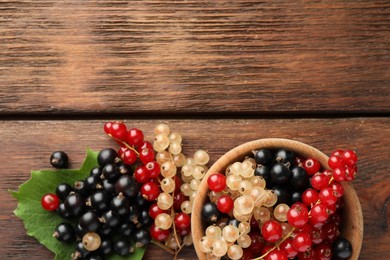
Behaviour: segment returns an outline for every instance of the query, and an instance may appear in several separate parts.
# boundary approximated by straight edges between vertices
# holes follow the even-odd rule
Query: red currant
[[[345,150],[341,155],[341,156],[343,160],[347,166],[354,166],[357,162],[357,156],[355,152],[351,150]]]
[[[142,144],[144,140],[144,135],[142,131],[136,128],[133,128],[127,131],[126,139],[127,143],[133,146],[138,146]]]
[[[153,182],[146,182],[148,183],[144,183],[141,188],[141,193],[144,199],[148,200],[149,201],[153,201],[157,199],[160,193],[159,185]]]
[[[241,260],[250,260],[254,258],[255,258],[254,252],[248,248],[244,248],[246,249],[243,249],[243,254],[241,258]]]
[[[291,238],[288,238],[279,245],[279,248],[286,253],[287,257],[290,258],[294,258],[298,253],[298,252],[293,246],[293,238],[289,237]]]
[[[332,249],[330,244],[324,243],[319,245],[314,248],[314,253],[317,259],[320,260],[331,260],[332,258]]]
[[[127,132],[127,128],[125,124],[121,122],[113,122],[111,125],[109,133],[113,138],[121,140],[125,140],[125,139]]]
[[[327,223],[322,227],[324,235],[324,239],[329,242],[332,242],[336,240],[340,234],[338,227],[338,226],[333,223]]]
[[[149,208],[149,214],[151,218],[155,219],[159,214],[164,213],[168,213],[168,211],[167,210],[163,210],[158,207],[157,203],[152,204]]]
[[[311,188],[310,188],[306,190],[302,193],[302,199],[303,203],[310,207],[311,206],[317,203],[318,199],[318,192],[315,190]]]
[[[112,122],[106,122],[104,125],[104,131],[107,135],[110,134],[111,129],[112,125]]]
[[[345,180],[348,181],[353,181],[355,178],[356,171],[356,167],[352,166],[347,166],[345,172],[346,176]]]
[[[152,161],[150,162],[149,162],[145,165],[148,176],[152,179],[156,178],[160,175],[161,169],[159,163],[155,162],[157,161]]]
[[[158,228],[154,223],[150,228],[150,234],[152,238],[158,241],[163,241],[167,239],[170,233],[170,231],[169,229],[165,230]]]
[[[190,199],[181,192],[177,192],[176,194],[175,192],[173,199],[174,199],[173,206],[175,211],[181,211],[181,204],[185,201]]]
[[[155,154],[153,149],[148,148],[143,148],[139,154],[139,157],[141,161],[143,164],[147,164],[149,162],[154,161]]]
[[[317,260],[317,259],[315,255],[314,250],[313,251],[310,247],[307,251],[299,253],[298,256],[298,260]]]
[[[326,221],[327,220],[329,215],[328,216],[327,208],[325,204],[320,203],[313,206],[310,211],[311,219],[312,223],[314,224],[318,223],[322,223]]]
[[[52,193],[47,193],[49,194],[44,195],[41,200],[41,204],[43,208],[44,209],[48,211],[53,211],[57,209],[59,207],[60,201],[57,195]]]
[[[145,165],[141,165],[137,167],[134,172],[134,177],[138,183],[144,183],[150,180],[147,170]]]
[[[251,231],[251,232],[247,234],[250,236],[251,240],[251,244],[248,248],[255,252],[261,252],[265,244],[264,240],[260,233]]]
[[[334,150],[330,155],[331,156],[342,156],[342,155],[344,151],[341,149],[336,149],[338,150]]]
[[[223,213],[228,213],[232,210],[234,206],[234,202],[232,198],[228,195],[224,195],[220,197],[219,197],[216,203],[218,210]]]
[[[263,255],[269,252],[271,252],[271,251],[274,247],[274,245],[272,244],[266,244],[263,248],[261,252],[261,255]]]
[[[218,173],[216,173],[209,176],[207,181],[209,189],[210,189],[217,192],[224,190],[226,187],[226,176],[222,174]]]
[[[268,254],[265,256],[264,260],[288,260],[287,256],[285,252],[281,250],[276,249],[274,250],[273,250]]]
[[[332,223],[336,225],[336,226],[340,226],[341,224],[341,217],[339,213],[340,212],[335,212],[334,214],[330,215],[329,220],[328,218],[328,223]]]
[[[306,205],[302,203],[299,202],[295,202],[290,208],[287,213],[287,219],[289,224],[294,227],[301,227],[305,225],[308,221],[309,217],[308,216],[308,209]]]
[[[304,161],[303,166],[306,171],[308,175],[313,175],[319,171],[321,166],[321,165],[318,160],[317,160],[313,158],[309,158]]]
[[[331,169],[342,168],[346,167],[345,166],[345,164],[341,156],[332,155],[334,156],[330,156],[328,160],[328,164]]]
[[[301,233],[303,232],[296,234],[293,239],[293,246],[296,250],[300,252],[304,252],[310,248],[312,244],[312,241],[310,235],[306,233]]]
[[[175,215],[174,221],[176,228],[183,230],[181,229],[188,229],[190,226],[190,216],[187,214],[182,212]]]
[[[148,141],[143,141],[139,146],[138,144],[137,148],[138,153],[141,153],[142,150],[147,148],[149,149],[153,149],[153,145],[149,142]]]
[[[311,232],[312,234],[313,228],[313,227],[309,221],[308,223],[307,223],[303,226],[299,228],[298,229],[296,233],[301,232],[310,234]]]
[[[334,191],[334,193],[338,199],[339,198],[342,197],[344,193],[344,189],[342,185],[339,183],[334,181],[334,182],[331,183],[329,187]]]
[[[279,240],[282,236],[282,229],[279,222],[278,222],[274,220],[267,220],[269,221],[264,222],[263,227],[262,225],[261,232],[262,234],[264,239],[269,242],[275,242]]]
[[[333,204],[327,205],[327,210],[329,215],[331,215],[336,212],[337,208],[336,204],[337,204],[337,202]]]
[[[335,195],[335,191],[330,187],[329,187],[322,189],[319,193],[319,200],[326,205],[331,205],[336,203],[337,201],[337,196]]]
[[[182,237],[189,235],[191,233],[191,229],[189,228],[185,229],[177,229],[177,233]]]
[[[174,178],[175,184],[175,192],[179,191],[181,187],[182,183],[182,182],[181,178],[176,175],[172,178]]]
[[[336,182],[341,182],[345,180],[346,178],[345,167],[338,167],[340,168],[335,168],[333,171],[333,176],[334,180],[338,181]]]
[[[135,152],[135,151],[132,150],[126,147],[120,147],[118,151],[118,155],[122,160],[124,163],[129,164],[135,164],[133,163],[137,160],[137,156]]]
[[[319,172],[315,174],[314,174],[311,179],[310,181],[313,188],[317,190],[321,190],[329,186],[330,176],[326,175],[326,174]]]
[[[313,244],[321,244],[324,240],[324,236],[323,229],[321,228],[314,228],[311,233],[311,237]]]

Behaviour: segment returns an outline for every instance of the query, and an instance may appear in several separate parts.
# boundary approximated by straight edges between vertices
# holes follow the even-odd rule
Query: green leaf
[[[88,176],[91,169],[97,165],[97,156],[98,152],[88,149],[86,158],[81,168],[79,169],[44,170],[32,171],[31,175],[31,179],[20,186],[18,192],[11,192],[14,197],[18,200],[18,205],[14,213],[18,217],[22,220],[27,231],[27,234],[37,239],[42,244],[55,254],[55,259],[71,259],[71,255],[75,250],[75,244],[67,244],[57,241],[52,235],[55,228],[60,222],[70,222],[63,219],[54,212],[45,211],[41,206],[41,199],[44,194],[50,193],[54,193],[57,185],[64,182],[73,185],[75,181],[82,179]],[[137,248],[135,252],[128,257],[113,256],[108,259],[112,260],[128,259],[137,260],[142,259],[145,249],[143,248]]]

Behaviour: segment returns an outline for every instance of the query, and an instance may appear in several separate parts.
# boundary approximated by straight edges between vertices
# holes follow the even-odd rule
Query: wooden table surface
[[[26,235],[22,222],[12,214],[17,204],[8,192],[27,180],[32,169],[49,168],[48,157],[53,150],[63,149],[70,155],[73,167],[80,167],[87,146],[96,149],[115,145],[103,134],[102,125],[106,120],[124,120],[128,125],[143,129],[148,139],[152,138],[154,126],[160,122],[167,122],[184,137],[184,152],[190,156],[198,148],[209,150],[212,162],[230,149],[244,142],[260,138],[273,137],[289,138],[307,143],[329,154],[334,148],[350,148],[356,150],[360,158],[358,175],[354,184],[362,206],[364,218],[364,239],[360,259],[390,259],[389,203],[390,193],[390,3],[386,1],[291,1],[225,0],[203,1],[154,0],[136,1],[113,0],[106,1],[0,0],[0,7],[0,220],[2,243],[0,249],[0,259],[50,259],[53,255],[34,239]],[[168,254],[155,247],[149,247],[144,259],[170,258]],[[180,256],[184,259],[197,259],[193,249],[189,247]]]

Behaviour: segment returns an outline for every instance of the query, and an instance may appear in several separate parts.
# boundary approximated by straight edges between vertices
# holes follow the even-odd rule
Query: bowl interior
[[[206,202],[208,193],[207,180],[208,176],[217,172],[224,173],[227,166],[237,161],[242,161],[246,156],[250,155],[253,150],[264,148],[273,149],[283,148],[291,150],[300,155],[306,158],[312,157],[317,159],[321,164],[323,169],[329,169],[327,163],[328,157],[320,151],[306,144],[296,141],[285,139],[273,138],[267,139],[260,139],[243,144],[234,148],[225,154],[212,165],[203,179],[197,192],[197,195],[194,201],[191,220],[193,240],[195,249],[199,259],[206,259],[205,255],[200,249],[199,242],[204,233],[205,228],[202,223],[201,216],[202,205]],[[353,251],[351,259],[357,259],[360,253],[363,235],[363,220],[361,208],[356,192],[351,185],[347,183],[342,183],[345,190],[344,197],[345,203],[343,215],[343,225],[342,236],[350,241],[352,245]]]

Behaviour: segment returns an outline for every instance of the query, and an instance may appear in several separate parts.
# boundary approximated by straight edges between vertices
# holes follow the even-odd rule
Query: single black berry
[[[50,162],[53,167],[60,169],[64,169],[68,167],[68,155],[63,151],[56,151],[52,153],[50,157]]]
[[[309,178],[306,171],[305,171],[303,167],[299,166],[298,166],[291,168],[291,172],[290,187],[294,190],[303,190],[308,188],[309,184]]]
[[[80,241],[76,243],[76,250],[72,255],[72,260],[75,259],[84,259],[91,255],[91,252],[85,249],[83,243]]]
[[[83,180],[79,180],[75,182],[73,188],[74,191],[84,196],[86,196],[88,192],[85,181]]]
[[[291,177],[291,173],[287,166],[281,163],[275,163],[270,170],[270,179],[272,184],[278,184],[278,185],[286,183]]]
[[[131,251],[132,248],[128,240],[129,239],[121,238],[117,240],[116,240],[114,244],[114,250],[118,255],[122,256],[126,256],[131,253],[132,249]]]
[[[107,226],[112,227],[117,227],[121,222],[121,218],[113,213],[110,209],[109,211],[103,213],[101,217],[101,221],[107,225]]]
[[[276,205],[283,203],[285,204],[289,204],[291,197],[291,193],[288,189],[283,186],[275,186],[274,185],[273,190],[278,197],[278,199]]]
[[[104,177],[106,179],[111,182],[114,182],[120,175],[118,167],[114,164],[108,164],[104,166],[102,170],[102,174]]]
[[[88,176],[84,181],[85,187],[89,193],[90,192],[95,190],[99,187],[101,178],[97,176]]]
[[[205,222],[209,224],[216,223],[219,219],[221,217],[222,213],[218,211],[217,207],[215,203],[207,202],[209,203],[204,204],[202,210],[202,218]]]
[[[102,149],[99,153],[97,159],[99,166],[104,166],[108,164],[114,164],[120,161],[120,157],[119,159],[117,152],[114,149],[110,148],[104,148],[106,149]]]
[[[333,256],[337,259],[348,259],[352,254],[352,247],[349,241],[343,238],[338,238],[337,240],[333,242],[332,246],[333,250]]]
[[[111,194],[115,194],[115,183],[109,181],[105,179],[103,179],[102,182],[103,189],[108,193]]]
[[[240,222],[241,221],[236,220],[238,219],[232,218],[227,221],[227,225],[233,225],[237,227],[238,229]]]
[[[56,210],[59,216],[66,219],[71,217],[70,213],[69,212],[65,207],[65,204],[64,203],[60,203],[60,204],[57,209],[58,210]]]
[[[100,167],[94,167],[90,172],[90,176],[95,176],[100,177],[102,174],[102,168]]]
[[[118,230],[120,234],[121,235],[126,237],[130,237],[135,233],[136,229],[136,225],[134,223],[125,221],[125,222],[120,225],[118,229]]]
[[[58,240],[65,243],[71,243],[76,240],[75,232],[72,226],[68,223],[59,223],[61,224],[57,225],[53,234],[53,238],[54,237]]]
[[[135,243],[136,247],[141,247],[145,246],[149,244],[151,240],[151,236],[148,230],[143,228],[139,228],[141,229],[136,230],[135,234],[133,236]]]
[[[93,209],[99,212],[103,212],[108,210],[110,206],[111,195],[105,191],[99,190],[95,191],[90,197],[90,201],[86,202],[90,204]]]
[[[302,195],[303,191],[293,191],[291,194],[291,196],[290,203],[287,205],[291,205],[297,202],[302,202]]]
[[[85,203],[83,198],[80,194],[72,192],[71,192],[65,200],[64,203],[65,208],[68,212],[70,217],[75,216],[79,216],[83,211],[85,207]]]
[[[109,255],[113,250],[112,245],[112,241],[109,239],[103,239],[101,242],[100,248],[98,249],[100,253],[102,253],[104,255]]]
[[[281,149],[277,151],[275,155],[275,159],[276,161],[286,165],[288,167],[292,166],[294,164],[295,160],[295,153],[289,150],[283,149]]]
[[[86,260],[105,260],[104,256],[103,256],[100,254],[95,252],[93,253],[86,258]]]
[[[144,198],[141,192],[138,192],[136,199],[135,197],[135,202],[139,207],[144,208],[149,208],[150,206],[150,202]]]
[[[101,223],[97,214],[93,211],[88,211],[82,215],[79,220],[79,224],[82,229],[87,231],[90,232],[96,232],[101,227]]]
[[[119,195],[115,197],[111,200],[110,207],[113,212],[117,215],[122,216],[128,215],[130,211],[130,203],[128,198],[126,197],[121,193],[119,193]]]
[[[115,232],[115,227],[112,227],[103,223],[99,231],[99,234],[104,237],[108,237],[113,234],[114,230]]]
[[[62,201],[66,199],[66,198],[73,189],[72,186],[67,183],[60,183],[56,188],[55,192],[56,194]]]
[[[131,166],[122,162],[119,164],[118,165],[119,173],[122,175],[133,175],[133,169],[130,167]]]
[[[271,185],[270,176],[270,168],[268,166],[258,165],[255,170],[255,175],[263,177],[266,182],[267,188],[269,188],[270,183]]]
[[[140,221],[139,221],[142,226],[145,227],[150,227],[154,222],[154,220],[150,217],[149,212],[149,210],[145,208],[142,208],[140,214]]]
[[[272,164],[273,160],[274,157],[272,152],[270,150],[266,149],[259,149],[261,150],[254,151],[254,156],[256,163],[264,166],[268,166]]]
[[[128,221],[133,222],[131,223],[137,224],[139,223],[140,213],[141,212],[139,206],[135,204],[131,204],[129,207],[129,212]]]
[[[139,191],[139,186],[137,182],[133,176],[126,175],[122,175],[117,181],[115,185],[115,190],[117,194],[122,193],[129,198],[133,198],[136,197]]]

